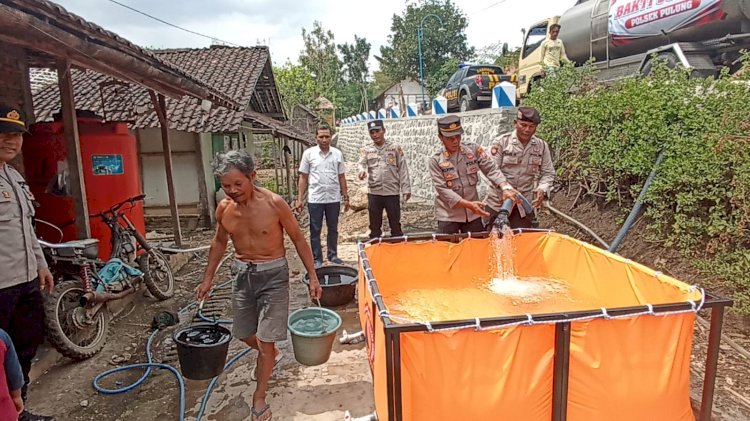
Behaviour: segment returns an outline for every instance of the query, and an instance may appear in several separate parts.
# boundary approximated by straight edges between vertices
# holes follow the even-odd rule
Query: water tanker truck
[[[524,42],[521,50],[518,69],[518,94],[525,95],[543,74],[540,45],[546,39],[551,25],[557,23],[561,26],[559,37],[563,42],[568,58],[579,66],[590,60],[599,68],[599,80],[607,82],[630,76],[650,73],[654,58],[662,59],[670,66],[684,66],[703,76],[715,75],[723,66],[735,73],[741,66],[741,50],[750,48],[750,0],[579,0],[560,16],[555,16],[536,23],[524,31]]]

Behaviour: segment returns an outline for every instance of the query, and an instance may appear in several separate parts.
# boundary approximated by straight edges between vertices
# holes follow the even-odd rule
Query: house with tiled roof
[[[211,162],[215,154],[231,149],[244,148],[254,154],[256,144],[272,142],[278,150],[292,150],[294,156],[286,159],[299,158],[305,146],[314,144],[314,136],[297,129],[287,122],[274,78],[269,50],[266,46],[250,47],[213,46],[208,48],[159,50],[151,51],[154,55],[197,78],[241,105],[242,109],[234,110],[186,96],[178,99],[166,98],[175,182],[176,200],[182,215],[194,215],[208,223],[213,217],[217,187],[211,169]],[[138,142],[144,192],[147,196],[146,205],[147,216],[169,216],[169,206],[159,121],[151,103],[148,91],[142,88],[90,70],[74,69],[73,74],[73,87],[78,111],[92,112],[107,121],[127,121]],[[59,91],[52,85],[33,94],[36,122],[53,121],[60,107]]]

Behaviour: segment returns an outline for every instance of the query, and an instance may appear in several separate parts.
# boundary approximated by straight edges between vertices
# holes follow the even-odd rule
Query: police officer
[[[452,115],[438,119],[438,135],[443,144],[442,148],[429,158],[428,167],[433,184],[436,190],[435,207],[435,215],[438,222],[438,232],[447,234],[485,231],[480,216],[490,216],[484,209],[483,203],[479,201],[477,188],[480,170],[491,182],[490,190],[500,190],[502,197],[515,199],[515,192],[501,171],[495,166],[481,146],[472,143],[462,144],[461,139],[463,131],[459,117]]]
[[[43,342],[44,336],[42,289],[54,289],[53,278],[48,268],[34,230],[33,224],[34,210],[32,193],[22,176],[7,163],[15,158],[22,148],[23,134],[27,131],[26,122],[20,109],[0,104],[0,273],[0,327],[11,336],[21,364],[25,383],[22,389],[22,398],[26,400],[31,364],[38,346]],[[25,410],[19,416],[19,421],[35,421],[54,420],[54,418],[35,415]]]
[[[370,238],[382,237],[382,215],[385,208],[390,227],[391,236],[396,237],[403,236],[400,220],[400,194],[403,195],[404,202],[408,201],[411,196],[411,190],[409,174],[407,164],[402,147],[385,139],[385,128],[382,120],[375,120],[368,123],[368,132],[374,144],[363,147],[360,151],[360,157],[358,163],[358,176],[360,180],[368,178],[368,210],[369,216]]]
[[[492,141],[490,153],[494,162],[507,178],[508,182],[522,195],[529,200],[534,208],[540,208],[544,201],[548,197],[555,178],[555,172],[552,161],[549,145],[543,140],[535,136],[537,126],[542,122],[538,111],[531,107],[519,107],[515,121],[514,119],[515,130],[500,136]],[[510,228],[532,228],[534,220],[534,215],[525,213],[523,206],[515,206],[509,216]],[[490,214],[488,226],[492,225],[502,206],[503,198],[495,191],[490,191],[487,198],[487,210]]]

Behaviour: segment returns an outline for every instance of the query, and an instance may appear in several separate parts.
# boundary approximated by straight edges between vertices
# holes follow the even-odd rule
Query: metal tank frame
[[[404,421],[402,407],[400,334],[408,332],[423,332],[464,327],[477,328],[498,327],[514,325],[535,321],[555,324],[553,371],[552,421],[567,421],[568,386],[571,333],[571,323],[582,318],[593,318],[601,316],[603,312],[610,317],[619,317],[649,313],[658,314],[695,310],[695,305],[688,302],[663,304],[650,306],[636,306],[585,311],[549,313],[530,316],[493,317],[468,320],[439,322],[432,323],[428,326],[421,324],[399,324],[392,321],[380,292],[365,250],[367,245],[377,243],[395,243],[437,240],[457,243],[465,238],[489,238],[490,232],[472,234],[431,234],[389,238],[378,238],[358,244],[358,253],[368,287],[384,327],[386,354],[386,373],[388,409],[388,420]],[[725,311],[726,307],[733,305],[733,300],[716,296],[706,292],[702,308],[711,308],[709,336],[700,409],[698,421],[711,421],[722,331]],[[515,229],[514,233],[529,232],[551,232],[543,229]]]

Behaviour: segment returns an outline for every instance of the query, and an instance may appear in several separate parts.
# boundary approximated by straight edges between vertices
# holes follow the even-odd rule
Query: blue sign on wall
[[[122,175],[124,171],[122,155],[92,155],[92,170],[94,175]]]

